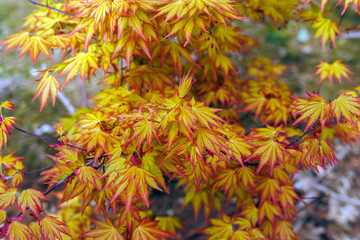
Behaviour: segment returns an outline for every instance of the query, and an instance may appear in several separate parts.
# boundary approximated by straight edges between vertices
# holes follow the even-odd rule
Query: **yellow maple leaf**
[[[32,234],[32,233],[29,227],[26,225],[18,221],[13,221],[8,227],[6,234],[6,238],[8,239],[17,240],[24,240],[22,239],[28,240],[33,239],[31,238]]]
[[[45,211],[44,210],[42,206],[41,199],[46,200],[51,200],[47,198],[46,198],[43,193],[34,189],[28,189],[23,191],[22,191],[19,197],[18,202],[18,207],[20,207],[23,214],[24,214],[27,209],[28,209],[35,214],[35,216],[39,218],[40,220],[40,213]]]
[[[340,60],[336,60],[334,63],[330,64],[326,62],[322,62],[322,60],[316,67],[319,69],[313,74],[316,75],[320,74],[320,79],[318,83],[319,84],[327,77],[330,81],[331,85],[333,85],[333,78],[334,76],[338,79],[339,83],[343,83],[341,81],[341,77],[344,77],[350,81],[352,80],[348,77],[348,73],[353,73],[345,66],[347,65],[342,64]]]
[[[354,127],[358,130],[358,117],[360,117],[360,99],[350,94],[344,93],[338,97],[338,98],[331,102],[331,109],[333,116],[333,117],[337,118],[338,124],[342,116],[346,121],[347,121]]]
[[[296,98],[294,96],[295,101],[293,104],[293,109],[295,110],[294,115],[300,114],[301,116],[292,124],[295,125],[299,122],[304,120],[308,120],[305,130],[306,131],[319,120],[323,130],[329,114],[330,109],[330,105],[328,101],[327,101],[321,96],[317,94],[307,93],[309,95],[310,99],[306,99]]]
[[[325,18],[321,16],[322,17],[317,17],[313,22],[311,26],[313,28],[317,29],[315,33],[314,40],[315,40],[321,36],[322,46],[323,51],[325,49],[325,45],[329,38],[330,38],[334,47],[336,47],[335,38],[338,33],[339,36],[340,32],[337,23],[330,19]]]
[[[53,105],[54,106],[56,100],[57,92],[60,91],[60,87],[59,83],[56,78],[52,75],[49,74],[49,71],[46,71],[40,79],[39,79],[35,81],[39,81],[39,85],[38,86],[34,96],[33,99],[34,100],[41,95],[41,103],[40,110],[41,112],[43,108],[49,99],[49,97],[50,93],[51,93]]]

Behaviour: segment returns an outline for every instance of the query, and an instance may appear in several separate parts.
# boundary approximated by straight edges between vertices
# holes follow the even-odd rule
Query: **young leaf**
[[[291,223],[287,221],[282,221],[278,223],[277,224],[276,229],[276,233],[280,240],[286,240],[295,239],[296,237],[295,232],[294,234],[293,229]]]
[[[13,221],[9,226],[7,230],[6,237],[7,239],[16,240],[32,240],[32,232],[27,225],[24,224],[18,221]]]
[[[183,77],[180,81],[178,90],[179,92],[179,97],[182,98],[187,94],[191,87],[193,82],[193,76],[196,72],[195,70],[190,76],[191,67],[190,69],[185,77]]]
[[[63,240],[62,236],[61,232],[62,233],[71,237],[71,236],[68,232],[67,227],[68,229],[67,225],[62,222],[56,218],[51,216],[46,216],[40,220],[40,224],[42,236],[50,240],[54,240],[58,239]]]
[[[8,117],[3,119],[0,115],[0,152],[3,145],[6,147],[7,143],[7,134],[11,135],[12,131],[11,132],[11,128],[15,128],[12,126],[17,123],[15,123],[16,118],[14,117]]]
[[[82,235],[83,238],[89,238],[103,240],[124,240],[125,238],[121,235],[120,230],[114,226],[110,218],[106,215],[105,216],[105,222],[103,221],[98,220],[94,219],[92,221],[96,224],[97,228],[93,229],[92,230],[87,232]]]
[[[331,102],[331,110],[333,115],[336,119],[339,124],[341,118],[342,117],[358,130],[358,119],[360,116],[360,99],[350,94],[344,93],[343,92],[338,98]]]
[[[5,210],[1,209],[0,210],[0,225],[2,225],[5,221],[7,217],[6,212]]]
[[[294,96],[295,102],[292,104],[294,105],[293,109],[295,110],[294,115],[300,114],[301,116],[292,124],[295,125],[299,122],[304,120],[308,120],[307,124],[304,131],[306,131],[319,120],[322,127],[323,129],[327,120],[330,110],[330,104],[321,96],[317,94],[307,93],[309,95],[310,99],[305,99],[295,98]]]
[[[49,97],[50,93],[51,93],[53,105],[54,106],[56,100],[57,92],[60,91],[60,87],[59,83],[56,78],[52,75],[51,76],[47,70],[42,77],[35,81],[40,81],[34,96],[33,101],[38,97],[39,97],[41,93],[41,103],[40,110],[41,112],[43,108],[49,99]]]
[[[229,239],[233,234],[233,222],[230,218],[230,217],[224,214],[223,213],[222,219],[210,219],[209,221],[213,226],[207,228],[201,231],[202,234],[205,234],[210,235],[209,240],[222,239]]]
[[[9,101],[11,101],[11,99],[9,99],[1,103],[0,108],[1,109],[3,108],[7,110],[12,110],[13,112],[14,108],[15,105]]]
[[[5,209],[9,207],[9,206],[13,206],[16,200],[17,188],[10,188],[4,191],[5,192],[0,193],[0,207],[1,209]]]
[[[340,84],[341,82],[341,78],[342,76],[346,78],[350,81],[352,80],[348,77],[348,73],[353,73],[349,70],[348,70],[344,64],[342,64],[340,60],[336,60],[334,63],[330,64],[326,62],[320,62],[320,64],[316,66],[318,69],[315,73],[314,75],[320,74],[320,79],[318,83],[319,84],[327,77],[330,81],[331,85],[333,85],[333,79],[334,75],[338,80]]]
[[[158,221],[152,221],[146,218],[142,218],[139,224],[136,228],[133,233],[133,240],[158,240],[161,238],[168,238],[175,237],[175,235],[166,232],[156,227],[158,225]]]
[[[75,53],[77,54],[73,57],[66,60],[62,63],[58,65],[57,64],[56,71],[62,70],[58,76],[60,76],[66,73],[67,73],[67,76],[61,88],[61,89],[73,78],[79,73],[82,80],[84,80],[87,73],[88,77],[93,73],[99,69],[98,63],[98,55],[92,51],[89,50],[88,52],[83,52]]]
[[[23,56],[25,53],[29,51],[34,64],[35,64],[40,52],[41,52],[51,60],[52,60],[49,49],[52,45],[49,41],[45,40],[45,36],[31,36],[25,43],[22,47],[20,51],[19,57]]]
[[[253,144],[257,147],[256,148],[255,152],[249,157],[244,161],[248,161],[254,158],[259,157],[259,166],[257,172],[258,173],[264,166],[268,164],[270,165],[271,175],[273,174],[273,170],[276,164],[280,163],[279,162],[283,163],[285,156],[289,154],[288,152],[282,144],[275,140],[268,140],[270,141],[257,142]]]
[[[162,216],[157,216],[154,221],[158,221],[158,225],[160,229],[164,230],[164,231],[172,234],[176,234],[177,233],[177,229],[181,229],[184,230],[184,229],[179,218],[171,216],[161,217]]]
[[[330,19],[328,19],[323,17],[320,17],[316,18],[311,26],[312,28],[316,28],[317,29],[315,35],[314,40],[321,36],[322,46],[323,50],[325,49],[325,45],[329,38],[330,38],[334,47],[336,47],[335,38],[337,34],[340,34],[337,23]]]
[[[28,209],[35,214],[36,217],[40,219],[40,213],[45,211],[44,210],[42,206],[41,199],[46,200],[51,200],[47,198],[46,198],[42,192],[33,189],[29,189],[22,191],[18,199],[18,207],[20,207],[23,215],[27,209]]]

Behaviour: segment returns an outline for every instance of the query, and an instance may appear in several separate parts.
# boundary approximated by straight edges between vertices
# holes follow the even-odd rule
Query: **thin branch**
[[[300,136],[296,139],[294,140],[285,147],[287,149],[296,143],[300,140],[311,131],[321,122],[319,120],[317,121],[306,131]]]
[[[30,135],[38,138],[44,140],[57,144],[59,144],[59,142],[57,140],[51,139],[44,137],[38,135],[24,130],[15,126],[14,125],[14,129],[15,129],[19,131]],[[65,143],[64,145],[77,149],[90,152],[94,152],[93,150],[89,151],[87,149],[79,147],[69,144],[67,144]]]
[[[43,168],[30,171],[23,173],[20,174],[24,175],[28,175],[34,173],[44,171],[52,168],[55,166],[51,166]],[[13,176],[9,176],[2,178],[0,179],[2,180],[6,180],[11,179],[16,175],[11,175]]]
[[[47,195],[48,194],[57,188],[63,183],[73,176],[75,174],[76,170],[74,171],[66,177],[56,184],[52,186],[52,187],[45,192],[44,191],[44,195]],[[92,160],[84,165],[84,166],[88,166],[94,163],[94,159]]]
[[[57,9],[44,4],[42,4],[36,1],[32,0],[26,0],[29,2],[35,5],[42,6],[40,7],[45,7],[53,11],[63,14],[71,16],[75,16],[74,15],[63,11]]]

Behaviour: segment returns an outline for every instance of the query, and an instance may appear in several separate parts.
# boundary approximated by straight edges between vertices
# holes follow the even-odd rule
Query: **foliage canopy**
[[[55,142],[56,156],[49,156],[55,163],[53,167],[42,171],[42,180],[50,186],[46,192],[22,188],[26,162],[13,154],[0,157],[1,176],[0,187],[0,209],[1,237],[13,239],[161,239],[176,237],[178,230],[183,228],[180,220],[174,216],[162,216],[149,210],[151,203],[148,196],[154,191],[163,191],[171,195],[170,182],[174,182],[185,191],[184,206],[192,204],[196,220],[201,210],[207,220],[215,208],[219,217],[209,219],[211,226],[200,231],[211,239],[298,239],[290,224],[296,216],[295,203],[301,200],[294,186],[293,175],[304,168],[317,170],[336,163],[333,144],[335,137],[347,143],[356,142],[359,135],[360,100],[354,91],[346,91],[333,100],[326,100],[318,93],[307,93],[308,97],[294,97],[292,91],[281,79],[287,67],[256,54],[257,40],[241,32],[242,21],[285,27],[289,21],[310,22],[310,27],[315,29],[314,40],[321,38],[322,49],[330,45],[335,48],[336,36],[341,34],[340,27],[329,15],[337,5],[343,8],[342,17],[346,11],[358,11],[358,0],[335,1],[261,0],[66,0],[57,2],[32,2],[39,6],[25,20],[21,31],[4,39],[2,43],[5,50],[16,49],[20,57],[28,53],[35,64],[40,54],[52,60],[52,56],[61,51],[62,60],[39,73],[38,84],[34,99],[40,97],[40,112],[51,97],[54,106],[57,94],[79,75],[83,81],[92,79],[95,74],[103,74],[100,93],[94,96],[95,104],[90,108],[62,121],[56,128],[60,138]],[[320,62],[314,75],[319,75],[319,85],[328,77],[332,85],[334,76],[340,83],[342,77],[350,80],[351,71],[339,59],[330,64],[329,60]],[[16,127],[16,118],[6,115],[15,108],[9,99],[1,103],[0,150]],[[42,204],[55,189],[60,202],[56,215],[49,214]],[[224,203],[235,202],[235,212],[230,216],[221,209]],[[15,204],[20,211],[18,215],[10,217],[6,211]],[[246,126],[243,119],[253,119],[252,127]],[[234,63],[234,59],[241,59],[240,67]],[[56,189],[64,183],[63,190]]]

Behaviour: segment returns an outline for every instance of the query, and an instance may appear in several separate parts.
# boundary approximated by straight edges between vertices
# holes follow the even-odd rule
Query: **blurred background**
[[[358,146],[348,146],[336,142],[337,156],[340,161],[337,167],[323,171],[319,174],[313,171],[304,171],[295,177],[297,190],[305,192],[304,199],[309,205],[298,203],[297,208],[299,217],[294,223],[294,227],[301,239],[315,240],[320,239],[360,239],[360,151]],[[318,76],[313,76],[319,61],[334,60],[342,60],[354,74],[349,75],[353,82],[343,79],[343,84],[339,84],[334,78],[333,87],[326,78],[321,86],[320,94],[327,99],[336,97],[345,90],[352,90],[360,84],[360,33],[344,34],[336,39],[337,47],[331,50],[328,42],[326,49],[322,51],[320,40],[313,42],[314,31],[305,23],[289,22],[286,28],[275,28],[273,23],[259,24],[240,22],[239,27],[247,34],[259,40],[258,54],[269,58],[287,66],[286,74],[282,79],[287,83],[296,95],[304,95],[306,90],[310,92],[319,90]],[[98,92],[97,81],[82,83],[79,79],[71,81],[57,100],[53,108],[49,102],[42,112],[39,112],[40,104],[40,99],[32,100],[37,87],[36,80],[37,71],[43,69],[49,64],[49,60],[41,54],[35,66],[27,54],[19,60],[16,52],[12,50],[0,56],[0,102],[10,98],[16,106],[14,114],[6,111],[5,115],[12,114],[16,117],[18,126],[23,129],[45,137],[56,139],[54,125],[58,123],[59,119],[68,116],[76,109],[82,108],[87,104],[83,100],[84,95],[83,91],[86,87],[86,97],[89,98]],[[45,141],[14,131],[8,142],[8,146],[0,152],[2,156],[16,151],[15,156],[22,157],[28,171],[52,165],[52,160],[46,156],[54,153]],[[16,32],[22,24],[22,20],[30,13],[35,6],[25,0],[0,0],[0,41],[7,36]],[[207,223],[200,223],[203,219],[199,218],[198,224],[184,222],[187,231],[183,233],[184,239],[198,239],[195,233],[205,227]],[[360,17],[349,7],[341,24],[340,31],[360,23]],[[27,177],[24,187],[37,184],[36,188],[40,190],[46,189],[43,185],[35,182],[39,175],[33,174]],[[339,22],[342,9],[338,8],[330,16],[334,21]],[[170,204],[172,212],[180,212],[181,200]],[[181,214],[191,214],[192,209],[189,205]]]

